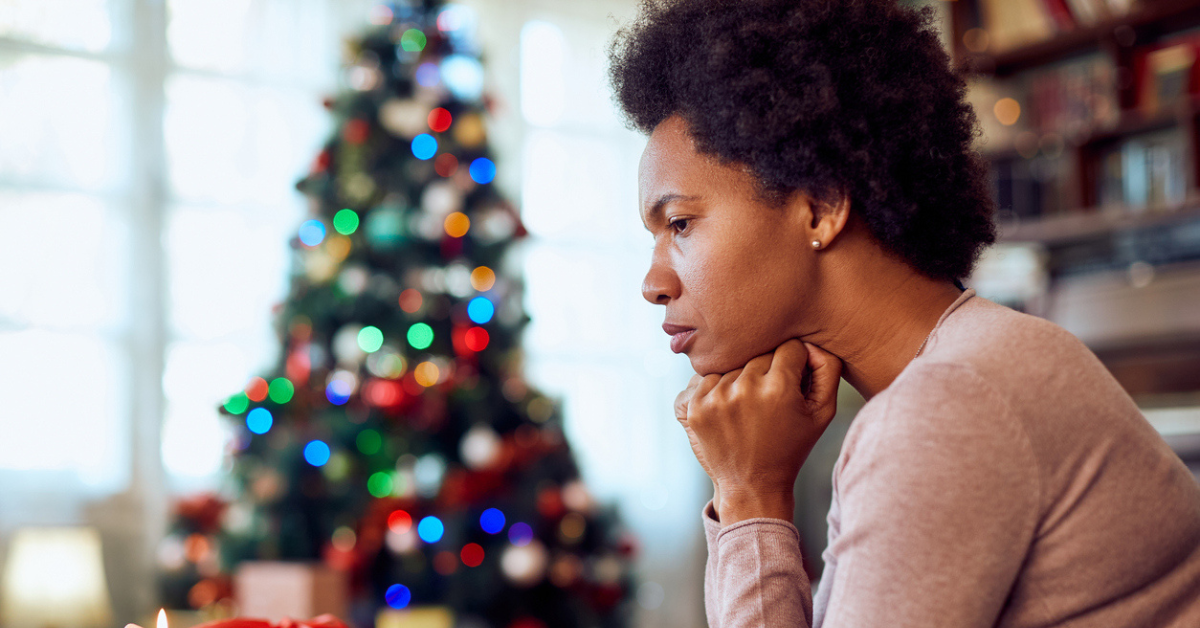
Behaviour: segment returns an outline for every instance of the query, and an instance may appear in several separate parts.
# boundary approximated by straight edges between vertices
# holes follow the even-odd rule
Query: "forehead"
[[[686,123],[679,116],[672,116],[658,125],[652,133],[642,154],[639,166],[639,195],[643,219],[657,201],[667,195],[697,197],[707,195],[715,189],[734,183],[736,169],[720,164],[714,157],[698,152],[694,141],[687,131]]]

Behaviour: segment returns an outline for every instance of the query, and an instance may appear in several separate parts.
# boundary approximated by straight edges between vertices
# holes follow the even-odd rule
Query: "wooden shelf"
[[[1179,224],[1200,219],[1200,198],[1192,198],[1178,206],[1166,209],[1144,210],[1139,213],[1134,213],[1127,210],[1089,211],[1038,218],[1025,218],[998,222],[998,240],[1002,242],[1035,242],[1050,246],[1098,237],[1104,237],[1120,231],[1146,227]]]
[[[958,42],[955,47],[964,55],[958,62],[960,68],[976,73],[1003,76],[1063,59],[1082,52],[1099,48],[1111,42],[1116,43],[1115,30],[1125,27],[1132,29],[1137,45],[1149,36],[1161,34],[1166,31],[1176,31],[1200,24],[1200,0],[1147,0],[1144,5],[1123,16],[1106,20],[1088,27],[1081,27],[1054,37],[993,55],[963,52]]]

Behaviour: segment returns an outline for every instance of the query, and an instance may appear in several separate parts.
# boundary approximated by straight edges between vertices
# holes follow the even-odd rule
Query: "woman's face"
[[[649,302],[666,306],[665,323],[695,329],[689,336],[680,336],[672,350],[687,354],[697,374],[725,373],[741,367],[751,359],[771,351],[790,338],[801,335],[816,286],[815,252],[810,243],[811,213],[806,202],[794,200],[776,209],[762,202],[755,193],[754,179],[748,170],[721,163],[714,157],[698,153],[681,117],[674,116],[661,123],[651,135],[639,166],[639,191],[642,219],[655,238],[651,264],[643,285],[643,295]]]

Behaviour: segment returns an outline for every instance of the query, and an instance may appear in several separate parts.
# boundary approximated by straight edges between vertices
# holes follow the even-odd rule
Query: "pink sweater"
[[[1122,628],[1200,628],[1200,485],[1093,354],[1071,334],[1052,323],[975,296],[970,288],[943,314],[922,355],[861,409],[849,430],[834,469],[825,569],[814,597],[802,565],[798,531],[789,520],[755,517],[722,528],[709,501],[702,512],[708,547],[704,600],[710,627],[936,628],[1037,627]]]

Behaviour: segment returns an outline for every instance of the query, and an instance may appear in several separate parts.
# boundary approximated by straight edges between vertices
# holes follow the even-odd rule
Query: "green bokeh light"
[[[374,326],[366,326],[359,331],[357,338],[358,344],[361,349],[369,354],[379,350],[383,343],[383,334],[381,330]]]
[[[356,445],[359,451],[365,455],[372,455],[378,453],[382,444],[382,439],[379,433],[373,429],[366,429],[359,433],[356,439]]]
[[[409,29],[402,34],[400,42],[402,49],[409,52],[421,52],[428,41],[425,35],[420,29]]]
[[[249,404],[249,400],[244,392],[239,392],[228,399],[224,405],[225,410],[232,414],[238,415],[244,413],[248,408]]]
[[[383,471],[372,474],[368,479],[368,490],[371,495],[377,498],[382,498],[391,494],[393,486],[391,474]]]
[[[270,382],[268,395],[272,402],[283,404],[291,400],[294,394],[294,385],[286,378],[281,377],[275,379]]]
[[[335,215],[332,222],[335,230],[339,233],[345,235],[350,235],[356,231],[360,222],[358,214],[353,210],[346,208],[338,211]]]
[[[427,349],[431,344],[434,338],[434,333],[432,329],[428,324],[422,323],[416,323],[410,327],[407,333],[407,339],[410,345],[419,350]]]

